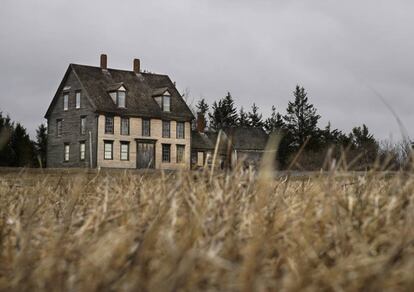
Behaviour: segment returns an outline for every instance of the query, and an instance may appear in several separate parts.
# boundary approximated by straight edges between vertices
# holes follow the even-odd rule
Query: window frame
[[[176,138],[179,139],[185,139],[185,122],[181,122],[177,121],[176,124]],[[182,125],[182,137],[179,136],[179,125]]]
[[[171,138],[171,121],[167,120],[162,120],[162,138]],[[168,133],[166,132],[167,130],[165,126],[168,125]]]
[[[131,135],[130,134],[130,118],[128,117],[121,117],[120,120],[120,135],[127,136]],[[127,120],[127,126],[126,133],[123,133],[123,121],[124,121]]]
[[[120,161],[129,161],[130,159],[130,142],[128,141],[120,141]],[[123,154],[122,147],[123,146],[127,146],[127,153],[126,151],[127,156],[126,159],[123,159],[122,154]]]
[[[75,90],[75,107],[76,109],[80,109],[81,107],[81,90],[77,90],[76,92]]]
[[[185,163],[185,145],[181,144],[176,144],[176,163],[182,164],[180,163]],[[178,153],[179,153],[178,149],[183,149],[182,156],[181,155],[181,160],[179,160],[179,158]]]
[[[126,108],[126,90],[117,90],[116,93],[116,103],[118,108]],[[120,101],[119,96],[119,94],[122,92],[124,95],[124,105],[122,106],[120,106],[119,99]]]
[[[104,150],[103,152],[104,156],[104,160],[113,160],[114,147],[113,149],[113,147],[114,141],[110,140],[104,140]],[[111,156],[110,158],[106,158],[106,153],[107,153],[106,149],[106,145],[111,145],[111,150],[110,152]]]
[[[81,161],[85,161],[86,157],[86,142],[84,141],[80,141],[79,144],[79,160]],[[82,152],[82,146],[83,144],[83,148],[84,148]],[[83,152],[83,156],[82,158],[82,154]]]
[[[114,116],[105,116],[105,122],[104,133],[107,134],[114,134]],[[107,125],[108,119],[111,119],[112,120],[112,124],[111,131],[108,131]]]
[[[69,162],[70,160],[70,143],[64,143],[63,159],[63,162]],[[67,152],[66,150],[67,148]]]
[[[171,95],[163,95],[162,98],[162,111],[167,112],[171,112]],[[166,98],[168,98],[168,110],[166,110]]]
[[[171,144],[167,144],[163,143],[161,144],[162,146],[162,152],[161,159],[162,163],[171,163]],[[168,159],[165,159],[165,150],[167,150],[168,148]]]
[[[142,127],[141,131],[142,129],[141,136],[144,137],[151,137],[151,119],[142,119]],[[144,122],[148,122],[148,135],[145,134]]]
[[[56,135],[57,137],[61,137],[63,132],[63,119],[56,119]],[[60,124],[60,128],[59,126]]]
[[[64,92],[63,95],[63,109],[64,111],[68,111],[69,107],[69,92]]]
[[[80,116],[80,135],[86,135],[86,116]],[[83,121],[84,123],[81,122]]]

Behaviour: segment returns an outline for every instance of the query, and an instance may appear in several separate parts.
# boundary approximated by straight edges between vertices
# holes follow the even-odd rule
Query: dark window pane
[[[113,134],[114,132],[114,121],[113,117],[105,117],[105,133],[108,134]]]
[[[83,136],[86,132],[86,119],[85,117],[81,117],[80,122],[80,132]]]
[[[170,138],[170,121],[163,121],[162,124],[162,137],[165,138]]]
[[[177,154],[176,152],[177,163],[181,163],[184,162],[185,149],[185,145],[177,145]]]
[[[129,119],[127,118],[121,118],[121,135],[129,135]]]
[[[185,137],[185,123],[183,122],[177,122],[177,127],[176,134],[177,132],[176,138],[179,139],[184,139]]]
[[[142,122],[142,136],[149,137],[151,135],[150,132],[150,120],[148,119],[143,119]]]
[[[169,144],[162,144],[162,162],[166,162],[169,163],[170,161],[170,155],[171,145]]]

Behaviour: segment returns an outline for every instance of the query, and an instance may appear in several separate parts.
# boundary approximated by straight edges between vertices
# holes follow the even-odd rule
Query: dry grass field
[[[0,173],[0,290],[7,291],[414,291],[414,177],[409,173],[386,176],[378,171],[358,174],[330,172],[323,174],[297,178],[282,176],[271,179],[265,171],[256,174],[238,169],[230,173],[193,172],[189,173],[131,172],[118,171],[91,173],[79,171],[20,172]]]

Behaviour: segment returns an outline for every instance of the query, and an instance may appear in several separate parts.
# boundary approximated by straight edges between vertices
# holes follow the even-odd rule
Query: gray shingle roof
[[[197,131],[192,131],[192,135],[191,146],[193,149],[202,150],[207,150],[205,151],[212,150],[213,150],[215,146],[210,139],[205,133],[201,133]]]
[[[97,112],[123,115],[130,116],[139,116],[151,118],[172,119],[184,121],[189,121],[195,118],[173,83],[167,75],[163,75],[150,73],[143,73],[137,74],[133,71],[129,71],[113,69],[104,70],[98,67],[74,64],[70,64],[68,70],[73,70],[87,93],[89,99]],[[154,91],[158,90],[161,88],[167,88],[171,95],[171,99],[170,112],[163,112],[156,102],[153,97]],[[122,84],[127,89],[126,96],[126,108],[118,108],[110,96],[108,90]],[[47,117],[50,110],[53,105],[53,101],[46,114]],[[56,95],[61,94],[59,89]]]
[[[266,146],[268,140],[268,136],[264,130],[260,128],[240,127],[236,127],[234,128],[230,128],[225,130],[226,134],[231,138],[234,149],[239,150],[264,150]]]
[[[233,149],[238,150],[251,150],[262,151],[265,149],[268,138],[268,136],[264,130],[260,128],[239,127],[230,128],[224,129],[225,135],[221,137],[219,152],[221,153],[226,151],[227,144],[229,140],[227,139],[231,139]],[[203,150],[211,150],[215,147],[218,135],[218,132],[211,131],[207,131],[204,133],[200,133],[193,130],[192,137],[192,148]]]

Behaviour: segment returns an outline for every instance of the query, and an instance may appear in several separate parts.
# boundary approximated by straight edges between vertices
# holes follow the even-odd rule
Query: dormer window
[[[120,108],[125,108],[126,106],[126,88],[121,84],[123,83],[119,83],[115,85],[109,90],[109,95],[110,95],[114,103]]]
[[[170,112],[170,96],[165,95],[164,97],[163,95],[163,111]]]
[[[157,103],[160,108],[165,112],[170,112],[171,108],[171,96],[167,88],[162,88],[155,90],[154,94],[153,92],[154,99]]]

